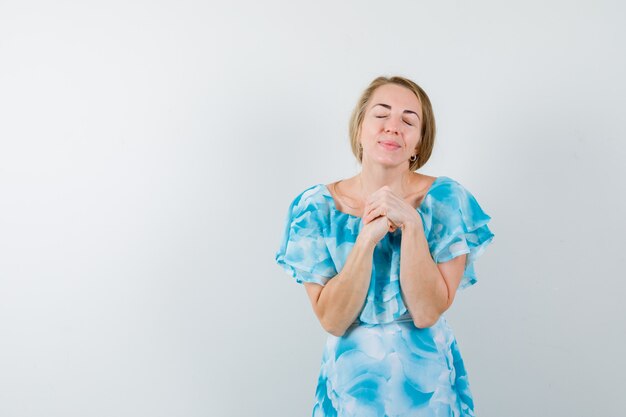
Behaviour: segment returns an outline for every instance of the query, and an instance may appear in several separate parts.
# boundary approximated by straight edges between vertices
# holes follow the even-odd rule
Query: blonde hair
[[[420,140],[416,149],[417,156],[417,160],[412,162],[409,159],[409,170],[414,171],[425,165],[431,155],[434,145],[436,130],[435,121],[431,103],[425,91],[418,85],[414,82],[406,78],[398,76],[394,76],[389,78],[381,76],[373,80],[370,84],[364,91],[358,101],[356,106],[353,111],[349,123],[349,134],[352,151],[359,163],[362,163],[362,148],[359,142],[359,137],[361,133],[361,128],[367,106],[374,92],[377,88],[387,84],[395,84],[406,88],[412,91],[418,99],[422,108],[422,114]]]

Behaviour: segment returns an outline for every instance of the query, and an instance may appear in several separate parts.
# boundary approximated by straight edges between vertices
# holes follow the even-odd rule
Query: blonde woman
[[[487,224],[490,219],[470,192],[454,179],[444,176],[434,177],[415,172],[427,162],[434,146],[435,122],[429,97],[417,84],[403,77],[377,77],[363,93],[350,120],[350,136],[353,153],[362,166],[360,172],[353,177],[327,184],[316,184],[297,194],[289,208],[282,242],[275,259],[298,283],[303,283],[314,311],[322,326],[329,334],[323,351],[313,416],[474,416],[474,406],[467,375],[454,335],[443,314],[452,304],[457,290],[476,283],[474,263],[494,237]]]

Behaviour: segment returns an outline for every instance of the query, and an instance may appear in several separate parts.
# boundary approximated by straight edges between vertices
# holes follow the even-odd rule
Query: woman
[[[442,314],[451,306],[458,288],[464,288],[476,282],[473,263],[494,237],[487,225],[490,218],[481,208],[472,194],[458,182],[446,176],[433,177],[414,172],[428,161],[434,144],[435,123],[429,98],[417,84],[403,77],[378,77],[365,90],[352,115],[349,129],[352,149],[362,168],[358,175],[326,185],[317,184],[301,192],[290,204],[283,240],[276,256],[276,262],[305,287],[315,313],[323,327],[329,334],[323,353],[313,416],[390,416],[474,416],[474,408],[466,371],[452,331]]]

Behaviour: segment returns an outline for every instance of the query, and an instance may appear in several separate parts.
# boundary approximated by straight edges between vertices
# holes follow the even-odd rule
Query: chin
[[[408,161],[405,161],[400,159],[384,157],[380,157],[373,160],[376,164],[391,168],[394,167],[401,165]],[[407,168],[409,166],[408,162],[407,164]]]

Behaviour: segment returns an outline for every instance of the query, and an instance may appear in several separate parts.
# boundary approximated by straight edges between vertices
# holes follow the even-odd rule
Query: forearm
[[[448,289],[444,279],[431,256],[428,245],[421,222],[414,222],[406,224],[402,232],[400,271],[400,277],[401,291],[404,302],[411,315],[416,326],[422,328],[432,326],[446,309],[448,305]]]
[[[321,292],[317,303],[318,315],[323,327],[329,332],[340,337],[356,319],[364,304],[370,283],[372,269],[373,255],[375,244],[361,235],[357,239],[347,258],[344,266],[340,273],[328,281]]]

